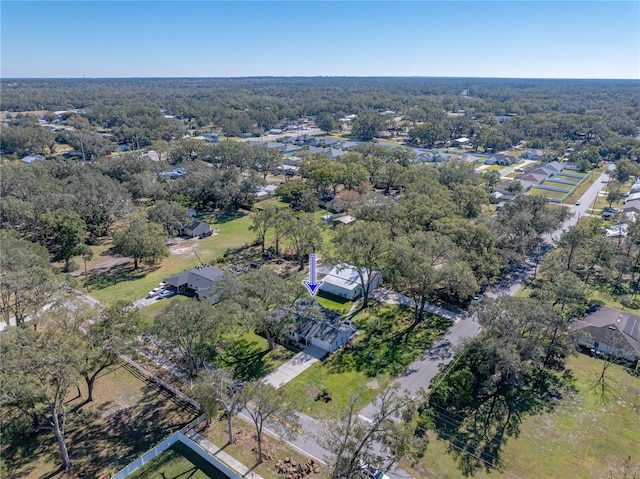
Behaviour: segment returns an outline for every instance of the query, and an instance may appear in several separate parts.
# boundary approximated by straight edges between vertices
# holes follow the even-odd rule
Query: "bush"
[[[332,398],[328,391],[324,388],[315,396],[315,401],[321,401],[327,403],[333,400],[332,399]]]
[[[71,260],[68,264],[67,272],[72,272],[78,270],[80,266],[78,264],[75,260]]]

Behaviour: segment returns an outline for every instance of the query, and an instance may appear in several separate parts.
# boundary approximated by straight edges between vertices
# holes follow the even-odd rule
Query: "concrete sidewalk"
[[[318,347],[312,346],[307,346],[304,350],[282,365],[264,378],[264,382],[278,388],[292,380],[325,356],[326,352]]]
[[[205,450],[229,467],[237,472],[243,477],[251,479],[263,479],[261,476],[251,471],[248,467],[225,452],[220,448],[198,433],[194,431],[189,431],[186,435]]]

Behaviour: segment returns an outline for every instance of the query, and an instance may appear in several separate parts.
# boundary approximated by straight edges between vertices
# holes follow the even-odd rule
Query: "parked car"
[[[472,300],[475,302],[480,303],[484,300],[484,296],[483,294],[480,294],[473,296]]]

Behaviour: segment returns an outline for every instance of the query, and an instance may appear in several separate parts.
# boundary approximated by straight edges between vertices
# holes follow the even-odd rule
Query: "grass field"
[[[52,432],[47,432],[23,437],[1,452],[7,467],[7,477],[36,478],[51,477],[108,477],[175,431],[181,428],[197,416],[197,412],[183,403],[174,401],[166,392],[135,376],[127,369],[118,366],[104,372],[95,383],[94,401],[86,405],[77,413],[71,411],[83,401],[76,397],[75,390],[68,400],[68,420],[66,436],[70,457],[74,466],[73,471],[62,476],[56,472],[60,463],[58,447]],[[86,390],[82,383],[81,388],[86,398]]]
[[[200,263],[200,259],[204,262],[215,263],[217,258],[221,257],[227,249],[237,248],[247,244],[252,243],[255,235],[248,229],[252,222],[248,215],[242,217],[213,223],[212,227],[218,229],[218,233],[202,240],[192,240],[186,241],[184,251],[178,253],[174,253],[157,265],[152,267],[143,267],[136,271],[132,271],[132,262],[116,266],[100,273],[92,273],[90,283],[91,295],[100,301],[108,304],[120,299],[131,301],[142,298],[161,281],[167,277],[189,268],[193,267]]]
[[[582,196],[589,188],[600,176],[604,172],[607,167],[603,166],[593,170],[587,174],[585,178],[579,186],[574,190],[570,196],[566,198],[565,203],[572,204],[579,200]]]
[[[424,323],[412,329],[413,311],[407,308],[373,302],[369,309],[356,314],[352,319],[358,326],[360,333],[347,346],[331,356],[326,360],[315,364],[285,386],[294,397],[300,400],[300,410],[315,417],[338,412],[347,404],[352,394],[361,392],[360,404],[363,406],[371,402],[392,379],[396,377],[428,347],[450,325],[450,321],[437,316],[427,315]],[[327,403],[318,396],[325,391],[331,399]]]
[[[483,169],[483,172],[492,171],[497,171],[499,172],[509,167],[507,167],[499,165],[491,165]]]
[[[501,456],[500,469],[493,469],[489,472],[481,470],[474,477],[478,479],[526,478],[537,479],[557,479],[608,478],[608,467],[613,461],[630,457],[635,464],[640,463],[640,379],[632,376],[620,366],[612,365],[607,372],[614,389],[610,397],[603,403],[592,388],[602,369],[602,361],[583,355],[569,357],[567,366],[573,372],[575,392],[570,392],[551,410],[538,415],[525,417],[519,437],[507,437]],[[464,477],[448,448],[448,444],[432,435],[424,458],[416,468],[404,465],[414,477],[451,479]]]
[[[532,189],[528,191],[530,192],[528,193],[543,196],[549,198],[553,198],[560,199],[564,198],[567,194],[567,193],[558,192],[554,191],[546,190],[538,188],[530,188]]]
[[[325,308],[344,314],[348,313],[354,302],[321,291],[316,294],[317,301]]]
[[[227,476],[202,458],[188,447],[179,442],[177,442],[169,449],[155,458],[137,471],[128,477],[131,479],[160,479],[175,478],[204,479],[228,479]]]

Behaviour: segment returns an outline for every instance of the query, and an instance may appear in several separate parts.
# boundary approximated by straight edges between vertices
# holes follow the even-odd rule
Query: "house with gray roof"
[[[514,164],[519,162],[520,160],[511,155],[499,154],[495,154],[488,158],[485,164],[490,165],[496,164],[502,166],[510,166]]]
[[[295,314],[295,325],[285,336],[303,346],[315,346],[331,354],[347,343],[356,330],[354,324],[349,321],[342,320],[340,314],[322,307],[315,299],[310,298],[298,299],[292,311],[282,311],[282,314]]]
[[[183,236],[187,236],[193,238],[198,236],[207,235],[211,232],[210,224],[194,219],[191,223],[182,227],[180,233]]]
[[[322,152],[331,159],[336,159],[346,153],[343,150],[334,148],[330,148],[326,150]]]
[[[44,160],[44,156],[39,154],[34,154],[23,157],[20,161],[24,163],[31,164],[37,161],[39,161]]]
[[[591,313],[582,320],[576,320],[571,323],[571,329],[580,333],[577,341],[580,345],[592,349],[596,352],[602,353],[635,362],[640,358],[640,316],[635,315],[609,307],[599,305],[592,308]]]
[[[544,151],[537,149],[529,149],[531,150],[526,150],[521,154],[521,158],[529,160],[539,161],[543,159],[545,155]]]
[[[167,278],[163,281],[180,293],[194,294],[200,300],[206,300],[213,304],[219,302],[219,298],[214,289],[214,285],[224,277],[224,272],[217,268],[207,265],[200,265]]]

